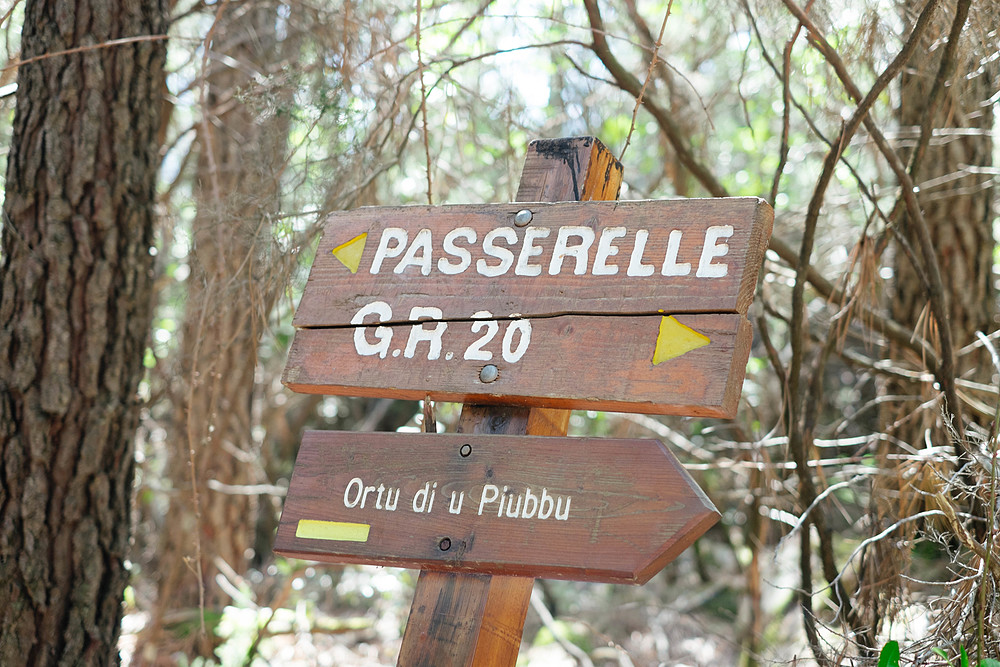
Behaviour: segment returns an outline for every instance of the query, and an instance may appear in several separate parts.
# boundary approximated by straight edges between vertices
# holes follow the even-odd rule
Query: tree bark
[[[104,665],[116,662],[129,535],[139,385],[151,316],[153,213],[158,157],[157,145],[167,17],[166,1],[80,0],[65,2],[30,0],[26,3],[13,139],[8,161],[0,270],[0,665]],[[59,52],[132,36],[151,39],[68,54]]]
[[[952,338],[960,348],[976,340],[976,331],[988,332],[996,320],[997,306],[992,274],[994,246],[992,152],[993,106],[986,101],[996,92],[997,77],[995,65],[986,62],[986,44],[974,43],[977,30],[964,30],[956,51],[955,70],[943,90],[935,110],[929,107],[945,48],[934,43],[946,39],[953,12],[943,12],[938,31],[931,31],[902,76],[899,120],[911,157],[922,124],[931,112],[930,125],[935,130],[913,173],[913,181],[920,189],[919,200],[934,243],[949,302]],[[934,326],[926,312],[927,292],[919,272],[898,244],[893,266],[895,280],[891,304],[891,316],[931,340]],[[915,400],[896,404],[887,421],[896,427],[893,435],[921,449],[927,432],[941,427],[940,406],[917,412],[917,405],[931,397],[935,390],[929,383]],[[968,354],[956,370],[958,376],[981,375],[976,369],[987,370],[986,382],[990,377],[988,357]],[[898,233],[913,248],[918,247],[915,234],[903,217]],[[913,394],[913,385],[891,385],[890,392],[897,395]],[[948,434],[938,429],[933,438],[935,444],[948,445]],[[902,359],[906,356],[898,349],[891,350],[893,358]]]
[[[995,242],[993,235],[992,140],[993,106],[986,102],[996,90],[997,68],[985,60],[989,45],[977,42],[978,30],[961,29],[968,23],[962,13],[972,4],[971,22],[977,22],[976,10],[993,11],[986,2],[959,1],[954,8],[939,12],[939,23],[929,31],[902,75],[898,114],[902,138],[901,151],[908,159],[913,182],[919,188],[918,199],[933,243],[948,302],[951,338],[959,348],[975,341],[977,331],[987,332],[996,324],[997,306],[992,271]],[[880,466],[884,472],[873,483],[873,508],[877,518],[872,527],[873,534],[925,508],[936,508],[933,493],[945,490],[940,463],[926,458],[910,462],[905,453],[931,446],[964,451],[955,441],[962,424],[947,423],[941,412],[951,413],[953,407],[940,403],[940,388],[929,382],[918,385],[889,379],[881,390],[886,399],[881,415],[885,431],[893,437],[884,439],[879,446]],[[940,346],[936,320],[930,312],[924,269],[915,257],[920,242],[905,215],[899,217],[892,265],[894,276],[889,307],[893,319]],[[878,541],[867,554],[863,565],[861,595],[869,626],[875,628],[894,613],[892,603],[906,586],[901,574],[909,567],[909,550],[897,548],[897,541],[913,538],[920,526],[912,522],[900,528],[893,539]],[[989,383],[993,368],[985,352],[958,358],[956,376]],[[922,368],[926,362],[894,343],[888,353],[901,367]],[[988,424],[989,418],[961,405],[967,423]],[[909,13],[915,15],[923,3],[907,2]],[[982,512],[983,506],[973,501],[972,513]],[[929,127],[934,133],[921,141]],[[942,60],[954,62],[942,68]]]
[[[140,662],[162,663],[177,649],[211,657],[215,637],[205,619],[217,618],[230,599],[215,582],[220,570],[245,574],[253,552],[258,497],[232,492],[232,487],[265,482],[259,442],[252,433],[260,417],[254,407],[258,345],[274,304],[288,280],[288,269],[274,239],[282,171],[285,163],[292,84],[282,80],[282,54],[287,60],[290,39],[279,40],[275,30],[277,3],[260,2],[224,8],[218,17],[206,73],[205,120],[199,125],[198,164],[195,192],[197,207],[191,230],[190,274],[175,379],[170,383],[173,414],[166,443],[170,453],[166,475],[174,490],[158,539],[153,570],[158,578],[155,608],[136,654]],[[164,618],[197,619],[198,634],[171,636]]]

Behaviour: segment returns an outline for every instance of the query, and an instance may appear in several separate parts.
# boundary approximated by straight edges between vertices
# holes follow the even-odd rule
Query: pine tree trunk
[[[996,66],[988,64],[980,68],[980,59],[986,55],[978,44],[963,43],[959,47],[957,68],[931,121],[935,132],[913,178],[919,188],[918,199],[931,234],[949,302],[952,338],[958,348],[976,341],[976,331],[988,332],[996,321],[997,307],[992,271],[994,246],[993,223],[992,150],[993,106],[986,101],[996,92]],[[952,12],[942,12],[938,33],[930,32],[925,47],[918,50],[902,78],[899,118],[907,154],[911,153],[918,131],[927,114],[932,89],[944,49],[938,40],[946,39]],[[914,265],[898,247],[894,257],[894,279],[891,306],[891,316],[929,340],[936,338],[927,301],[927,291]],[[918,449],[923,447],[927,436],[937,445],[949,446],[949,434],[941,429],[940,406],[918,411],[918,405],[936,393],[936,389],[926,382],[912,401],[893,403],[887,421],[894,426],[894,435]],[[990,376],[988,356],[968,355],[958,360],[957,374],[963,378],[985,369],[987,383]],[[899,231],[912,249],[920,248],[911,223],[903,218]],[[914,384],[892,384],[889,390],[892,395],[917,394]],[[964,31],[964,38],[974,38],[977,31]],[[966,405],[962,408],[967,417],[975,417]],[[900,360],[904,355],[893,349],[893,357]]]
[[[166,2],[110,0],[42,1],[26,2],[16,110],[7,174],[0,270],[0,665],[108,665],[116,662],[131,517],[134,435],[138,417],[137,393],[151,316],[153,213],[158,156],[157,136],[165,49]],[[59,56],[60,51],[141,35],[153,39]]]
[[[993,106],[983,103],[996,91],[996,67],[988,64],[976,75],[986,45],[974,43],[978,32],[965,29],[958,52],[957,69],[949,78],[935,113],[929,106],[954,12],[939,11],[939,25],[930,31],[903,73],[900,96],[901,154],[912,161],[922,122],[931,113],[934,133],[924,155],[911,172],[919,190],[918,199],[931,236],[948,300],[952,340],[959,349],[975,341],[977,331],[987,332],[996,324],[997,306],[992,271],[994,244],[993,232],[992,145]],[[888,437],[879,444],[881,474],[873,483],[874,534],[904,518],[934,506],[933,493],[943,490],[944,464],[930,457],[909,458],[906,454],[930,446],[955,451],[954,433],[941,414],[954,408],[941,403],[939,386],[929,381],[918,384],[891,379],[881,388],[885,399],[881,416]],[[912,539],[920,526],[911,522],[901,527],[892,539],[880,540],[867,552],[862,573],[862,607],[868,610],[867,622],[873,629],[892,614],[894,601],[906,585],[901,575],[909,566],[909,550],[897,547],[900,540]],[[892,265],[894,275],[889,306],[893,318],[938,346],[937,326],[928,303],[928,290],[903,244],[896,242]],[[957,376],[989,382],[992,371],[987,354],[970,354],[958,358]],[[912,221],[902,216],[895,231],[919,258],[919,242]],[[900,367],[923,369],[928,362],[894,346],[888,352]],[[964,420],[983,424],[989,421],[963,404]],[[909,2],[913,16],[923,3]],[[985,1],[980,8],[990,9]]]
[[[215,581],[220,570],[245,574],[252,554],[258,507],[257,496],[241,494],[238,487],[268,481],[263,473],[259,443],[252,431],[259,418],[254,408],[257,349],[272,308],[288,279],[273,237],[281,176],[285,161],[289,118],[286,111],[293,86],[278,74],[263,84],[261,78],[281,65],[282,49],[290,46],[275,35],[276,3],[261,2],[224,9],[217,27],[207,78],[206,121],[200,125],[195,217],[192,224],[186,304],[172,398],[174,412],[166,443],[170,449],[167,475],[174,489],[156,549],[157,601],[149,627],[141,639],[138,652],[143,663],[159,663],[177,649],[211,657],[214,639],[210,625],[230,600]],[[186,637],[169,627],[171,618],[181,620],[187,626],[192,617],[203,631]]]

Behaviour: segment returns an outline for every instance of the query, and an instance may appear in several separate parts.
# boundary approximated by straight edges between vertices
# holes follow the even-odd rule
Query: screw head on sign
[[[481,369],[480,374],[480,380],[485,383],[490,383],[496,380],[499,376],[499,372],[498,367],[492,364],[488,364]]]
[[[446,551],[450,550],[451,546],[451,540],[448,538],[442,538],[439,543],[439,549],[442,551]]]
[[[527,209],[522,209],[516,213],[514,220],[516,226],[521,227],[528,225],[531,222],[533,215],[531,211]]]
[[[464,458],[470,456],[472,451],[472,448],[470,444],[463,444],[460,449],[460,456]]]

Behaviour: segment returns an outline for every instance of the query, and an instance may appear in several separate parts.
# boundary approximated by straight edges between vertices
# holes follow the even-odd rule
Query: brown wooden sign
[[[750,323],[739,314],[616,317],[572,316],[510,320],[484,320],[328,329],[299,329],[287,363],[284,382],[298,392],[368,396],[420,400],[429,395],[434,399],[480,404],[500,404],[722,417],[735,415],[750,347]]]
[[[767,203],[755,198],[672,201],[529,203],[470,206],[370,208],[335,215],[327,224],[295,322],[298,327],[283,382],[299,392],[467,402],[722,417],[735,415],[750,344],[750,326],[745,317],[770,233],[773,213]]]
[[[281,555],[312,560],[621,583],[644,583],[715,523],[720,514],[666,448],[659,441],[519,436],[329,432],[306,432],[295,466],[273,550]]]
[[[567,314],[746,313],[770,234],[773,212],[764,201],[753,197],[654,201],[530,203],[362,208],[329,217],[294,324],[298,327],[352,326],[369,322],[394,323],[429,320],[503,319]]]

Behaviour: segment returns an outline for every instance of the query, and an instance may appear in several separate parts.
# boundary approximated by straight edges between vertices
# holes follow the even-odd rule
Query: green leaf
[[[964,647],[960,647],[960,667],[970,667],[968,655]]]
[[[892,640],[885,645],[880,653],[878,664],[878,667],[899,667],[900,661],[900,653],[898,641]]]
[[[1000,667],[1000,661],[992,659],[984,659],[979,663],[979,667]]]
[[[951,662],[947,654],[943,649],[937,647],[931,648],[931,652],[947,661],[947,663],[950,667]]]

